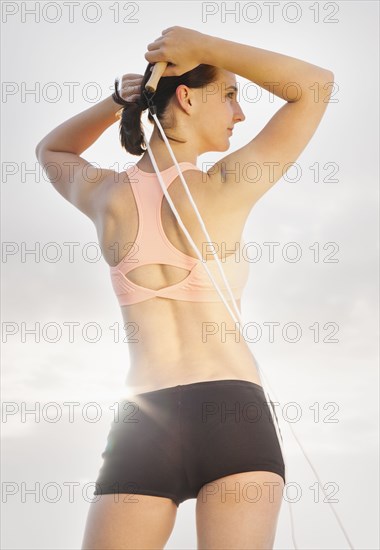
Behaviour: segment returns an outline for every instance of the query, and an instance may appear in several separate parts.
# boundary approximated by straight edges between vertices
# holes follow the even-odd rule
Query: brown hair
[[[130,154],[139,156],[143,154],[146,149],[146,145],[142,131],[141,120],[141,115],[144,110],[148,108],[147,100],[144,94],[145,86],[151,75],[151,68],[154,64],[149,63],[147,67],[141,83],[141,88],[140,97],[134,101],[127,101],[121,97],[118,90],[119,80],[115,78],[115,92],[112,96],[115,102],[123,106],[119,127],[120,141],[123,148]],[[201,64],[193,69],[179,76],[162,77],[159,81],[156,91],[152,99],[156,108],[157,118],[161,121],[170,100],[179,85],[183,84],[191,88],[200,88],[217,80],[218,76],[218,68],[214,66]],[[153,117],[148,110],[148,119],[151,123],[155,123]],[[160,132],[158,135],[162,139]]]

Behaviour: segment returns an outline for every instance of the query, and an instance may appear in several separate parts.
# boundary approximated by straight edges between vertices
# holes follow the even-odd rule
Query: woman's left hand
[[[143,75],[130,73],[122,76],[119,92],[122,98],[127,101],[131,102],[136,101],[140,97],[141,93],[141,83],[143,79]]]

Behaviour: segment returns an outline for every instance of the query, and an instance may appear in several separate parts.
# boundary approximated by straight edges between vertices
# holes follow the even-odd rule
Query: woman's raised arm
[[[333,86],[334,74],[329,70],[299,59],[278,53],[204,34],[188,29],[176,26],[164,30],[161,37],[149,45],[145,58],[150,62],[165,61],[173,64],[167,68],[164,74],[179,74],[196,60],[200,63],[216,66],[247,79],[286,101],[286,104],[279,108],[259,134],[244,146],[216,162],[208,171],[208,175],[218,183],[223,180],[223,191],[229,204],[245,209],[248,213],[256,201],[282,177],[296,160],[310,140],[318,126],[327,107]],[[224,101],[225,90],[218,90],[222,101]]]
[[[116,122],[116,114],[120,107],[110,96],[105,99],[65,121],[48,133],[36,146],[35,153],[39,162],[44,169],[51,183],[62,196],[94,221],[98,215],[100,205],[107,190],[104,181],[107,176],[115,177],[115,171],[107,169],[98,168],[90,163],[80,156],[82,152],[89,148],[109,126]],[[141,80],[141,75],[127,74],[122,78],[120,95],[128,101],[133,95],[133,86]]]
[[[120,105],[116,104],[110,96],[65,121],[51,131],[40,141],[36,147],[36,157],[43,148],[52,151],[67,152],[79,155],[93,144],[107,128],[113,124],[117,120],[115,116],[116,112],[120,109]]]

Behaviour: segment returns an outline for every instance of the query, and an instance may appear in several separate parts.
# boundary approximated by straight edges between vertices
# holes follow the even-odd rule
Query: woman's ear
[[[186,85],[182,84],[177,87],[176,92],[176,97],[178,102],[180,106],[186,110],[188,106],[192,107],[191,98],[191,91]]]

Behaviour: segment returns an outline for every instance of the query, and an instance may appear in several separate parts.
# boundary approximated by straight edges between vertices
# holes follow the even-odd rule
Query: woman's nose
[[[245,116],[239,104],[237,104],[236,110],[234,115],[234,119],[236,122],[243,121],[244,121],[246,117]]]

